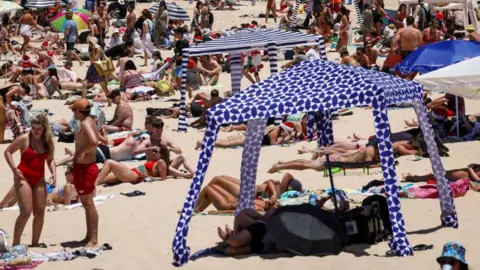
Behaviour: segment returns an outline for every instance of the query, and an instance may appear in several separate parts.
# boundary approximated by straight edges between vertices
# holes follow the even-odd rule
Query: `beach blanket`
[[[99,205],[103,203],[106,200],[114,197],[116,195],[112,194],[105,194],[103,195],[99,195],[94,198],[94,201],[95,205]],[[73,204],[65,206],[65,209],[70,210],[77,208],[82,207],[81,203],[77,203]],[[2,211],[19,211],[19,209],[18,205],[14,205],[14,206],[7,208],[2,209]]]
[[[438,190],[436,185],[421,185],[423,186],[413,187],[407,188],[409,198],[422,199],[434,199],[439,198]],[[464,196],[468,190],[470,185],[470,181],[467,177],[454,182],[450,182],[449,185],[452,195],[455,198]]]

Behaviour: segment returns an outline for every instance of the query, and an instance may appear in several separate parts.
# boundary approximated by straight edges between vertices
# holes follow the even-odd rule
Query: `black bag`
[[[384,240],[385,240],[383,223],[380,217],[380,207],[378,202],[374,202],[370,205],[366,205],[355,208],[341,214],[341,220],[343,223],[349,239],[349,244],[357,244],[361,243],[366,244],[375,244]]]
[[[426,20],[424,26],[425,24],[425,28],[428,24],[429,26],[431,22],[433,18],[433,17],[432,13],[428,10],[422,5],[421,7],[425,13],[425,18]]]
[[[58,135],[58,142],[71,143],[75,142],[74,141],[74,135],[73,133],[68,131],[69,132],[60,132]]]

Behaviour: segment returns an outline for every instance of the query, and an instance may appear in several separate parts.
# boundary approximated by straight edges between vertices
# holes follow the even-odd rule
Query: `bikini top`
[[[151,173],[152,172],[154,167],[156,163],[156,161],[152,161],[154,160],[150,161],[147,161],[144,165],[146,170]]]

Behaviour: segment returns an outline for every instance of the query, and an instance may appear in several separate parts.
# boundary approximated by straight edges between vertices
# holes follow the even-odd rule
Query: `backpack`
[[[354,208],[346,212],[340,214],[340,219],[345,227],[345,229],[349,239],[348,244],[357,244],[361,243],[366,244],[375,244],[384,240],[385,240],[389,233],[388,229],[384,229],[384,224],[381,217],[381,209],[379,201],[374,201],[369,204]],[[388,216],[388,207],[386,213]]]
[[[428,10],[422,5],[421,8],[424,10],[425,14],[425,25],[429,25],[433,18],[432,13]]]

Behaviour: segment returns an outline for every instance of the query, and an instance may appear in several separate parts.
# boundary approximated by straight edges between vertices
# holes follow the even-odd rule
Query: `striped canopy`
[[[175,20],[190,21],[190,19],[187,13],[183,8],[179,6],[174,2],[168,2],[170,3],[166,3],[169,19]],[[159,7],[159,4],[156,4],[150,8],[149,9],[150,12],[154,14],[156,13]]]
[[[185,49],[189,52],[190,56],[195,56],[222,53],[230,53],[233,51],[241,52],[250,50],[254,48],[262,48],[271,43],[275,43],[278,48],[289,48],[301,45],[318,45],[319,36],[297,32],[287,31],[273,28],[269,29],[256,28],[254,29],[248,29],[236,32],[235,34],[210,41]]]
[[[55,0],[27,0],[27,2],[25,5],[26,8],[44,8],[51,7],[55,6],[56,2]]]

